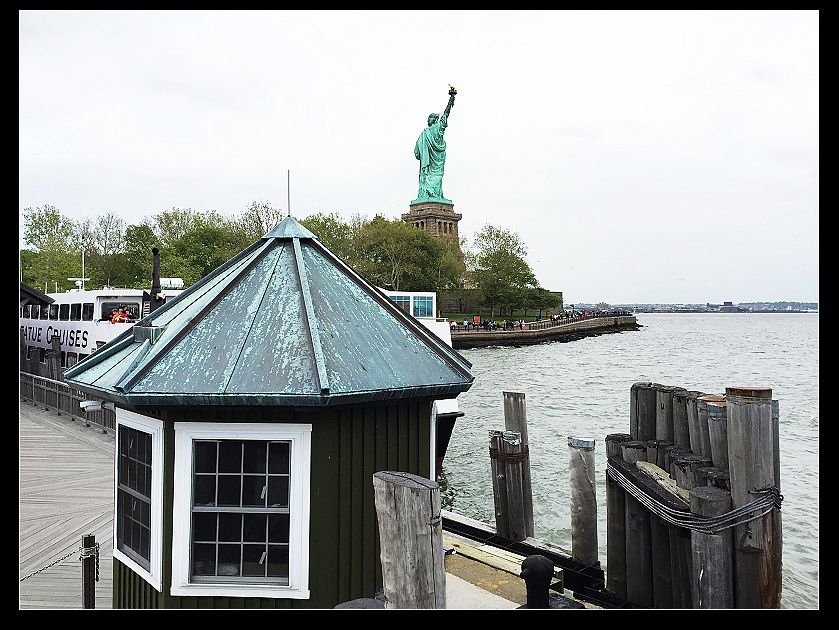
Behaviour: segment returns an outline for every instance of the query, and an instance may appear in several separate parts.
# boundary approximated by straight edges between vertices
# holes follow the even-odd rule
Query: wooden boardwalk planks
[[[96,585],[96,608],[111,608],[113,525],[113,434],[104,434],[94,425],[90,426],[21,401],[19,419],[19,578],[45,566],[80,547],[82,535],[93,533],[100,546],[100,580]],[[76,552],[65,560],[21,582],[19,586],[19,607],[23,609],[42,608],[82,608],[81,563]]]

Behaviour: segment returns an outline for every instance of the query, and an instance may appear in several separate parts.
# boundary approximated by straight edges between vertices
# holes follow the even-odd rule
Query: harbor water
[[[770,386],[780,406],[781,476],[783,499],[783,608],[818,608],[819,556],[819,314],[724,314],[642,314],[637,315],[641,330],[531,346],[485,348],[460,351],[473,364],[474,386],[458,398],[464,416],[457,421],[443,466],[443,508],[495,525],[487,431],[504,428],[502,391],[520,391],[526,394],[536,537],[570,549],[570,528],[567,436],[596,438],[598,533],[601,566],[606,565],[605,435],[629,432],[629,389],[635,381],[650,381],[713,393],[723,393],[727,386]]]

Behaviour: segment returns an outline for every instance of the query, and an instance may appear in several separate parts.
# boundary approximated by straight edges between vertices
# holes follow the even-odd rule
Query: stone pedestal
[[[410,205],[409,211],[401,216],[403,220],[430,233],[434,236],[459,238],[457,225],[463,214],[453,212],[453,204],[447,200],[414,200]]]

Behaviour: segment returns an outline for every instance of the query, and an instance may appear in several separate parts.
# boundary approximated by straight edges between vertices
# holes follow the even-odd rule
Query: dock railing
[[[115,431],[115,411],[104,404],[97,411],[90,410],[86,411],[81,407],[81,403],[87,401],[98,401],[98,399],[88,397],[84,392],[70,387],[67,383],[20,371],[20,394],[21,398],[47,410],[54,411],[60,415],[67,415],[73,420],[80,420],[89,425],[94,424],[105,430]]]
[[[633,314],[621,311],[605,311],[569,316],[560,316],[555,319],[548,318],[543,320],[526,322],[522,325],[515,325],[507,319],[495,323],[501,324],[491,329],[485,328],[483,324],[476,324],[471,322],[465,327],[462,322],[455,322],[456,325],[451,327],[451,332],[458,333],[513,332],[520,330],[544,330],[576,323],[582,321],[600,318],[614,318]]]

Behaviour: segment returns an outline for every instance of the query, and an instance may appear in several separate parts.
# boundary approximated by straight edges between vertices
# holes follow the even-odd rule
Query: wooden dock
[[[82,609],[82,566],[77,550],[84,534],[94,534],[100,546],[100,579],[96,586],[96,608],[111,608],[113,525],[113,431],[103,435],[101,428],[68,418],[21,400],[19,418],[19,579],[69,554],[68,558],[20,582],[19,589],[19,609]]]

